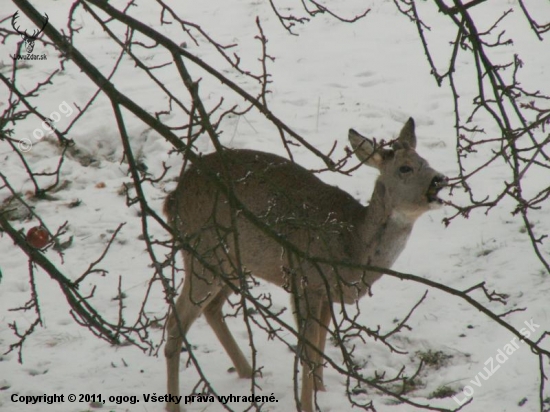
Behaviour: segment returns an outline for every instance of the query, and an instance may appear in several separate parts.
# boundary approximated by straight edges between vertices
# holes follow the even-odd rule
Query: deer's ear
[[[397,140],[398,142],[405,143],[411,148],[415,149],[417,141],[415,131],[415,123],[413,118],[411,117],[405,124],[402,129]]]
[[[371,140],[361,135],[353,129],[350,129],[348,137],[354,152],[360,161],[372,167],[379,168],[383,161],[388,150],[382,149],[377,149]]]

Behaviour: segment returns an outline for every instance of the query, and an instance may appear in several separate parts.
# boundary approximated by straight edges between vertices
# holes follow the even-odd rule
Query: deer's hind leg
[[[235,340],[228,327],[223,316],[222,308],[227,298],[231,293],[229,286],[224,286],[220,293],[211,301],[205,309],[204,314],[209,324],[215,333],[218,339],[231,359],[238,373],[240,378],[250,378],[253,372],[249,363]]]
[[[167,391],[169,395],[179,396],[179,378],[180,356],[184,337],[193,323],[209,306],[214,301],[219,300],[218,296],[222,291],[223,287],[211,272],[206,271],[202,266],[188,255],[184,254],[185,276],[183,289],[175,304],[175,308],[169,315],[166,325],[167,341],[164,349],[167,371]],[[172,412],[179,412],[179,404],[168,403],[166,409]],[[225,301],[226,294],[221,302]]]

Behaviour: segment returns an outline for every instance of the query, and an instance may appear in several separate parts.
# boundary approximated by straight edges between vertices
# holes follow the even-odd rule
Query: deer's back
[[[231,228],[231,216],[228,200],[203,170],[207,170],[233,186],[236,197],[257,217],[306,253],[319,257],[350,260],[358,241],[353,230],[365,208],[350,195],[336,187],[328,185],[304,168],[288,160],[273,154],[250,150],[226,150],[223,157],[217,152],[201,158],[201,166],[193,165],[182,173],[176,190],[168,197],[165,209],[174,225],[189,238],[203,239],[196,244],[206,247],[225,233],[221,228]],[[238,213],[238,232],[241,255],[244,265],[254,273],[256,268],[262,270],[269,266],[281,268],[282,247],[258,229]],[[227,235],[223,243],[232,246],[232,237]],[[279,283],[272,278],[274,274],[267,274],[269,280]]]

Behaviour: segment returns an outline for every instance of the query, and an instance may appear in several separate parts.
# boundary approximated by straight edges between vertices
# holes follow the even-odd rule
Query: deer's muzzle
[[[438,197],[438,193],[443,187],[447,186],[448,178],[443,175],[437,174],[432,180],[428,188],[426,195],[429,203],[435,202],[439,204],[443,204],[443,200]]]

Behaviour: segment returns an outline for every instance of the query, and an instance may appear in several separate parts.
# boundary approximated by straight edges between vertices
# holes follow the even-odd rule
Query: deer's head
[[[396,212],[409,219],[414,220],[425,211],[439,207],[443,202],[438,196],[438,192],[446,185],[447,178],[430,167],[427,161],[416,152],[416,140],[414,119],[410,118],[403,127],[398,138],[394,142],[391,149],[377,147],[371,140],[362,136],[351,128],[349,132],[349,140],[358,158],[364,163],[379,170],[380,174],[377,184],[380,195],[384,197],[385,207],[389,207],[392,213]]]

